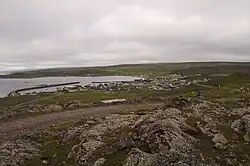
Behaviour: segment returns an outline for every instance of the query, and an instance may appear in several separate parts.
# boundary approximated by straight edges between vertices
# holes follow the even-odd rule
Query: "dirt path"
[[[44,129],[52,125],[58,124],[62,124],[69,121],[76,121],[82,119],[83,117],[90,116],[97,116],[108,115],[114,113],[123,113],[135,111],[139,109],[152,108],[161,104],[137,104],[135,105],[120,105],[90,108],[80,109],[75,110],[71,111],[67,111],[42,115],[37,116],[33,117],[24,118],[13,120],[14,121],[0,123],[0,140],[8,139],[26,134],[30,134],[31,133],[39,130]]]

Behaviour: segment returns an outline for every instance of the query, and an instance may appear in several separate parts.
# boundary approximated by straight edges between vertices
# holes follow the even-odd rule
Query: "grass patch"
[[[41,155],[30,160],[27,160],[23,166],[30,166],[43,165],[45,164],[42,164],[44,160],[48,163],[47,164],[44,165],[56,166],[66,165],[69,166],[79,166],[75,162],[68,159],[67,158],[67,157],[73,146],[79,142],[79,140],[75,139],[71,140],[66,143],[62,143],[62,133],[68,128],[74,124],[75,123],[69,122],[62,125],[56,126],[51,126],[48,130],[47,132],[51,134],[33,135],[32,136],[27,138],[31,141],[34,141],[42,145],[40,149],[41,151]]]

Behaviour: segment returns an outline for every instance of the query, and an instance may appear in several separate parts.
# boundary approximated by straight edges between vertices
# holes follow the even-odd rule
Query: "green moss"
[[[42,165],[42,161],[45,160],[49,163],[46,165],[55,166],[59,166],[63,165],[63,163],[70,166],[72,165],[77,166],[77,164],[75,162],[68,159],[67,158],[68,153],[70,152],[73,145],[77,143],[77,140],[70,140],[72,141],[65,143],[67,144],[62,144],[62,139],[59,134],[54,136],[51,135],[47,136],[33,136],[29,138],[32,142],[33,141],[37,142],[42,145],[40,151],[41,149],[41,155],[30,160],[28,160],[22,165],[25,166],[29,166]],[[51,127],[49,130],[54,133],[60,132],[61,129],[62,131],[62,126],[57,126],[59,127],[52,129]],[[65,127],[64,125],[63,129]]]

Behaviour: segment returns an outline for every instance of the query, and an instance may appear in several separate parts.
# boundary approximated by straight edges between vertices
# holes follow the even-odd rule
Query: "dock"
[[[31,90],[41,89],[55,87],[62,86],[71,85],[78,84],[81,82],[67,82],[69,83],[54,84],[44,85],[32,87],[19,89],[13,91],[18,93],[19,93],[19,92]]]
[[[116,83],[130,83],[134,81],[94,81],[91,83],[96,84],[103,84]]]

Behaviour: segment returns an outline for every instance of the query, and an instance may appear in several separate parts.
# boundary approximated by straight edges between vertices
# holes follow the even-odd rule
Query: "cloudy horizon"
[[[248,0],[171,0],[104,0],[106,1],[94,0],[90,1],[84,0],[7,0],[0,0],[0,71],[47,68],[56,67],[91,66],[138,63],[201,61],[250,61],[250,1]]]

